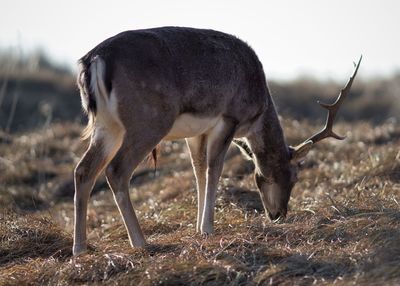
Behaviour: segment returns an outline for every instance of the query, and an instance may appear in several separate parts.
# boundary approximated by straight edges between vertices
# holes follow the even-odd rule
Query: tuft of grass
[[[0,238],[1,243],[0,248],[0,265],[5,266],[14,265],[22,262],[40,257],[45,258],[50,257],[60,259],[64,259],[71,254],[72,241],[71,237],[49,218],[44,216],[28,215],[20,216],[10,210],[6,210],[3,214],[1,219]]]

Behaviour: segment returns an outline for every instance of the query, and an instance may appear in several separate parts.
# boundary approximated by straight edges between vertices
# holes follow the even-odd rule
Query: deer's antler
[[[362,59],[362,55],[356,65],[354,62],[355,69],[352,75],[349,80],[345,86],[341,91],[338,96],[336,100],[333,104],[326,104],[319,101],[318,102],[322,107],[328,110],[327,118],[325,125],[323,129],[317,133],[313,135],[302,143],[293,148],[295,153],[300,153],[303,154],[308,152],[312,145],[326,138],[332,137],[336,139],[341,140],[345,139],[345,136],[341,136],[336,134],[333,130],[333,124],[337,113],[341,105],[347,96],[350,90],[355,77],[359,68]],[[294,154],[294,157],[299,157],[298,154]]]
[[[315,134],[305,141],[311,140],[314,144],[315,143],[329,137],[332,137],[336,139],[341,140],[345,139],[345,136],[340,136],[336,134],[333,130],[333,126],[334,120],[339,109],[341,105],[347,96],[351,88],[353,82],[356,75],[362,59],[362,55],[357,64],[358,65],[354,64],[355,68],[354,72],[345,86],[341,91],[335,102],[332,104],[326,104],[319,101],[318,102],[322,107],[328,110],[328,113],[326,121],[325,126],[321,131]]]

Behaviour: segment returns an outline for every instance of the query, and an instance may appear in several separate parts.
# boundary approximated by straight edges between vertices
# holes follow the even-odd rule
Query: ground
[[[43,285],[100,284],[125,285],[336,285],[398,285],[400,280],[400,130],[397,122],[389,121],[376,127],[362,122],[336,125],[337,133],[348,135],[345,141],[326,140],[310,152],[292,194],[287,219],[281,224],[272,223],[265,216],[253,179],[253,167],[233,146],[227,157],[217,197],[215,234],[205,239],[195,232],[196,206],[195,181],[185,143],[180,141],[161,144],[161,154],[156,173],[149,162],[142,164],[131,183],[131,198],[148,242],[146,249],[134,249],[129,246],[126,232],[111,193],[102,177],[99,181],[91,197],[88,214],[88,228],[89,250],[87,254],[74,258],[72,254],[73,194],[72,171],[87,144],[79,139],[82,126],[75,124],[54,124],[44,130],[30,131],[15,135],[0,133],[0,237],[0,285]],[[283,123],[289,143],[299,143],[319,127],[309,123],[286,119]]]

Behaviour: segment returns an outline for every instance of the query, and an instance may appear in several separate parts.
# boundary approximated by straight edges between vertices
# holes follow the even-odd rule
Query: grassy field
[[[0,53],[0,131],[0,161],[0,285],[43,285],[100,284],[131,285],[342,285],[400,285],[400,76],[370,80],[357,79],[340,115],[345,122],[336,126],[337,133],[348,135],[345,141],[326,140],[311,151],[292,195],[288,217],[284,223],[274,224],[266,218],[253,179],[253,164],[244,159],[234,146],[228,153],[217,199],[215,235],[205,239],[195,232],[196,204],[195,181],[185,144],[181,141],[162,143],[157,173],[148,162],[144,162],[135,173],[131,186],[131,198],[148,242],[146,249],[131,249],[125,229],[104,177],[100,178],[93,191],[88,212],[89,253],[76,258],[72,257],[73,194],[73,169],[88,144],[80,140],[82,117],[79,95],[71,72],[54,65],[42,55],[33,59],[23,58],[18,61]],[[337,93],[342,84],[305,79],[290,82],[269,82],[278,109],[286,120],[282,120],[289,144],[299,143],[319,127],[323,112],[315,102],[318,97],[326,101]]]
[[[147,162],[141,165],[132,181],[131,198],[148,242],[146,249],[133,249],[129,246],[126,231],[103,177],[96,185],[90,201],[88,219],[89,252],[76,258],[72,258],[73,193],[72,171],[86,147],[78,138],[82,127],[77,124],[53,124],[45,130],[29,131],[13,135],[0,133],[0,260],[0,285],[66,285],[77,284],[146,285],[340,285],[398,285],[400,281],[400,127],[394,120],[373,126],[364,122],[342,123],[336,127],[337,133],[348,135],[345,141],[328,140],[311,151],[300,175],[300,179],[293,191],[288,216],[284,223],[274,224],[266,219],[253,179],[253,167],[233,146],[227,157],[217,196],[215,235],[205,239],[195,232],[196,203],[195,182],[185,142],[163,143],[157,173]],[[283,123],[289,143],[298,143],[318,127],[305,122],[286,119]]]

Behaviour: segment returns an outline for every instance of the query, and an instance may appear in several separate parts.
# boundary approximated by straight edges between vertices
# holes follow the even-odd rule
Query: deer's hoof
[[[147,245],[146,240],[143,238],[139,238],[141,239],[136,239],[135,241],[131,241],[131,247],[136,248],[145,248]]]
[[[73,248],[73,256],[78,256],[83,254],[87,252],[87,248],[86,245],[74,245]]]
[[[202,226],[201,233],[202,237],[205,239],[211,236],[212,236],[212,235],[214,231],[213,232],[213,227],[208,227]]]
[[[205,232],[201,234],[201,235],[203,239],[207,239],[211,237],[212,235],[212,233],[207,233]]]

